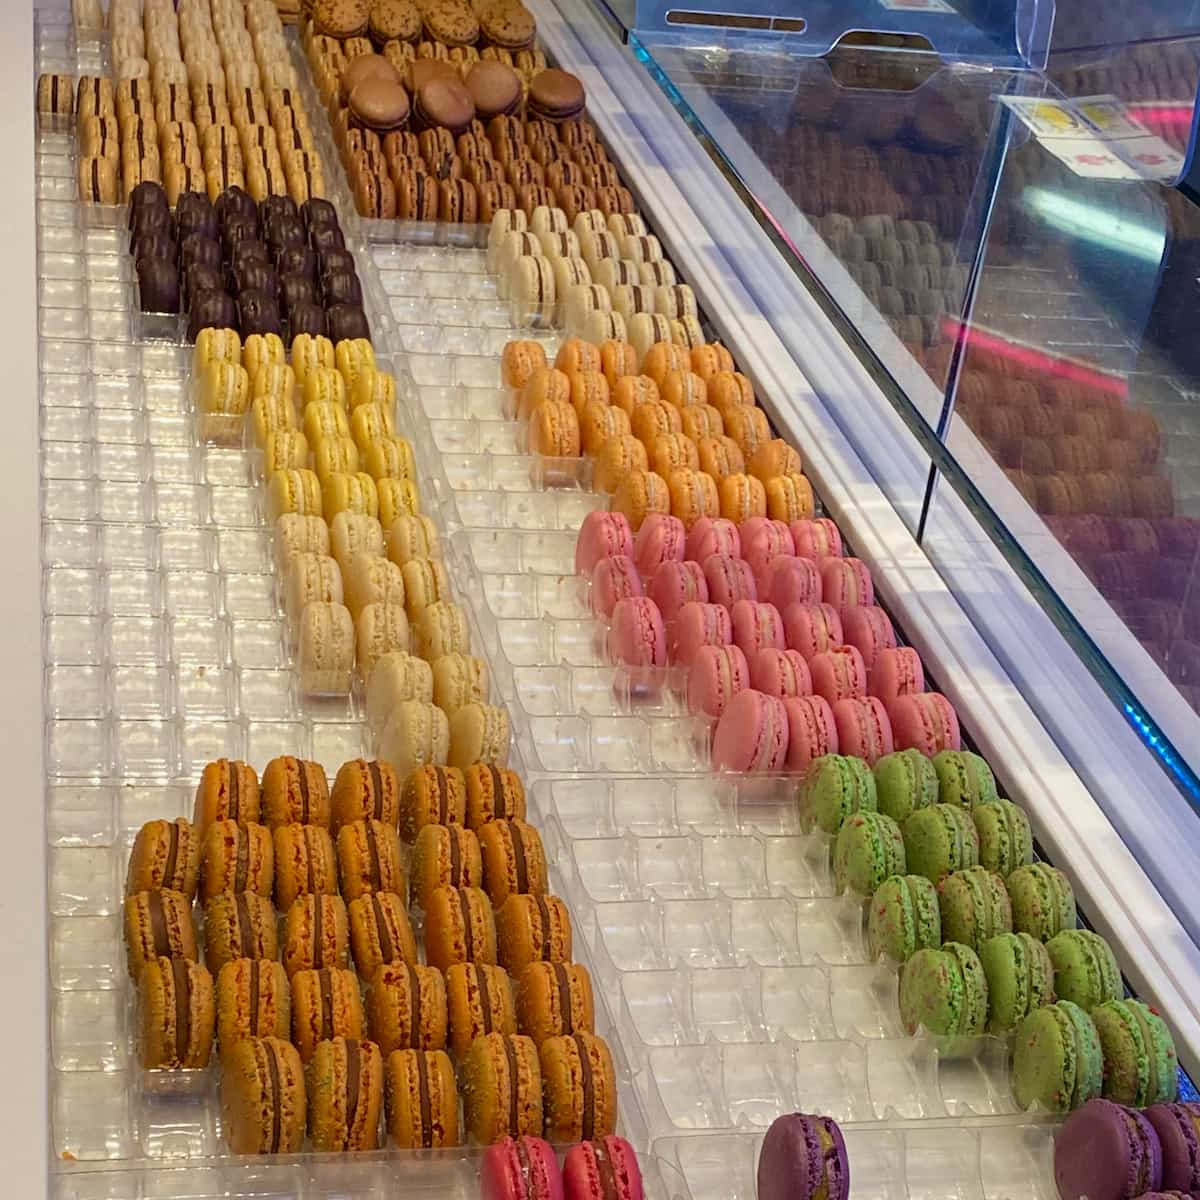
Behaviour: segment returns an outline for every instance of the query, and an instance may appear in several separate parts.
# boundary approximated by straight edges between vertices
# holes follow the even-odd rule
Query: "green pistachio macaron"
[[[938,803],[938,780],[932,761],[918,750],[910,748],[883,756],[876,763],[874,773],[879,811],[891,817],[901,825],[918,809]]]
[[[979,836],[980,848],[980,865],[1007,878],[1013,871],[1032,862],[1032,836],[1028,818],[1022,809],[1009,800],[984,801],[973,808],[972,815]]]
[[[1061,932],[1047,942],[1047,950],[1055,968],[1055,990],[1059,998],[1074,1002],[1089,1013],[1098,1005],[1108,1000],[1121,999],[1123,992],[1120,971],[1111,947],[1103,937],[1091,931],[1080,929],[1070,929]]]
[[[1015,1029],[1027,1015],[1038,1008],[1054,1002],[1054,968],[1044,945],[1027,933],[999,933],[981,944],[978,953],[988,983],[989,1005],[988,1032],[1001,1035]]]
[[[1176,1049],[1168,1027],[1154,1011],[1141,1002],[1132,999],[1105,1001],[1092,1010],[1091,1016],[1096,1026],[1103,1053],[1103,1096],[1118,1103],[1139,1108],[1175,1100],[1178,1082]]]
[[[877,888],[870,905],[868,920],[868,942],[872,959],[884,956],[901,963],[905,962],[918,950],[939,948],[942,940],[941,918],[936,889],[926,878],[915,875],[895,875],[888,878]]]
[[[954,871],[977,865],[979,860],[979,838],[969,812],[957,805],[938,804],[915,811],[904,824],[903,829],[909,868],[913,873],[923,875],[935,884]]]
[[[1023,1110],[1036,1103],[1053,1113],[1065,1113],[1100,1095],[1102,1084],[1102,1050],[1095,1023],[1079,1006],[1069,1001],[1061,1001],[1035,1010],[1017,1028],[1013,1065],[1013,1085],[1016,1102]]]
[[[935,1035],[971,1037],[981,1035],[986,1027],[988,1008],[987,981],[978,957],[971,947],[947,941],[941,949],[922,949],[913,954],[902,967],[899,985],[899,1004],[902,1021],[910,1035],[922,1028]]]
[[[998,798],[996,783],[992,770],[982,757],[970,751],[945,750],[939,753],[932,760],[938,783],[940,802],[959,805],[969,809],[978,804],[993,801]]]
[[[852,814],[843,823],[835,844],[833,860],[834,877],[839,891],[850,890],[870,897],[886,878],[906,871],[904,841],[899,826],[890,818],[878,812],[868,811]]]
[[[1026,932],[1044,942],[1049,940],[1064,929],[1073,929],[1076,923],[1076,904],[1071,884],[1062,872],[1046,863],[1039,862],[1017,869],[1006,878],[1013,909],[1014,928],[1018,931]]]
[[[863,759],[833,754],[818,757],[813,761],[805,777],[801,793],[801,825],[807,831],[818,828],[831,835],[837,834],[846,818],[859,811],[874,812],[877,808],[876,785],[870,768]]]
[[[997,875],[980,866],[959,870],[944,878],[938,886],[943,935],[946,940],[962,943],[977,949],[983,942],[1000,933],[1010,932],[1012,928],[1011,904],[1003,880]]]

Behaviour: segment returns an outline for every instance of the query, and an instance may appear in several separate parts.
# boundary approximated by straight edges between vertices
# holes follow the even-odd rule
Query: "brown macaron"
[[[221,1084],[221,1123],[230,1147],[236,1154],[287,1153],[299,1151],[305,1141],[306,1101],[303,1067],[295,1046],[276,1038],[247,1038],[235,1043],[224,1057]]]
[[[353,91],[359,84],[372,80],[381,79],[390,83],[401,83],[401,74],[385,56],[373,54],[363,54],[351,60],[343,70],[339,82],[340,97],[342,105],[348,105]]]
[[[143,892],[127,897],[124,907],[124,924],[129,973],[137,981],[145,962],[164,957],[198,961],[196,930],[188,897],[176,892],[158,890],[150,892]]]
[[[478,119],[487,123],[498,116],[508,116],[514,114],[519,107],[522,93],[520,78],[512,68],[498,62],[482,61],[472,66],[465,79],[465,85],[474,103]]]
[[[287,911],[283,931],[283,964],[289,979],[299,970],[333,967],[345,968],[349,966],[349,925],[345,901],[339,896],[315,893],[298,896]]]
[[[252,767],[244,762],[222,758],[208,763],[204,768],[196,792],[193,822],[199,838],[203,838],[209,826],[216,820],[229,819],[241,822],[260,822],[260,792],[258,776]]]
[[[262,822],[271,828],[292,823],[328,827],[330,820],[330,805],[327,778],[320,764],[299,759],[293,756],[281,756],[269,762],[262,775]]]
[[[139,984],[141,1024],[140,1034],[141,1064],[144,1068],[197,1069],[207,1067],[211,1054],[215,1017],[215,1006],[212,976],[204,966],[184,959],[157,958],[144,964]]]
[[[457,963],[448,968],[445,974],[450,1047],[453,1055],[460,1063],[476,1038],[491,1033],[511,1035],[518,1031],[513,992],[509,978],[503,968],[482,963]]]
[[[369,819],[382,822],[394,828],[399,820],[401,783],[392,765],[381,760],[366,760],[360,758],[344,763],[337,773],[331,794],[331,830],[335,837],[343,826],[359,820]]]
[[[475,107],[471,94],[463,83],[456,77],[439,74],[423,82],[417,90],[413,111],[414,121],[422,128],[445,127],[454,136],[467,131],[475,117]]]
[[[366,998],[366,1014],[370,1035],[380,1046],[385,1056],[397,1049],[441,1050],[446,1044],[448,1025],[446,983],[441,973],[432,967],[401,962],[381,965],[371,978]]]
[[[577,77],[567,72],[551,67],[537,74],[530,82],[527,103],[527,113],[530,118],[556,123],[572,120],[584,111],[586,100],[583,85]]]
[[[349,105],[352,118],[363,127],[382,134],[406,127],[410,113],[410,104],[407,92],[398,79],[370,77],[357,84],[349,96]]]
[[[375,892],[352,901],[349,906],[350,939],[352,953],[357,970],[364,980],[372,978],[381,965],[417,962],[416,942],[403,900],[393,893]]]
[[[247,1037],[275,1037],[286,1040],[290,1037],[291,1020],[290,985],[282,964],[271,960],[241,958],[228,961],[219,971],[216,982],[217,1031],[222,1057],[237,1040]]]
[[[164,889],[178,892],[191,899],[196,891],[200,859],[201,839],[195,827],[182,817],[173,821],[155,820],[143,825],[136,836],[130,856],[126,880],[126,895]]]

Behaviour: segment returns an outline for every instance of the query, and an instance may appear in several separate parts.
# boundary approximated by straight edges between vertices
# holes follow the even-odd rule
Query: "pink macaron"
[[[779,555],[769,560],[756,577],[757,581],[759,598],[773,604],[782,611],[791,604],[816,604],[821,602],[822,598],[820,573],[814,561],[793,555]]]
[[[820,560],[823,601],[835,607],[840,611],[858,605],[872,605],[874,601],[874,590],[871,574],[865,563],[857,558],[841,558],[827,557]]]
[[[740,599],[757,600],[757,588],[752,570],[746,560],[726,555],[710,555],[702,564],[708,587],[709,601],[730,608]]]
[[[615,661],[633,666],[648,667],[661,667],[667,664],[665,627],[657,605],[647,597],[639,596],[619,600],[613,609],[610,631],[610,652]]]
[[[834,522],[827,517],[794,521],[789,527],[794,542],[796,554],[811,559],[820,559],[828,556],[842,557],[844,550],[840,532]]]
[[[682,522],[677,517],[659,513],[654,513],[647,516],[640,527],[634,540],[632,554],[639,571],[645,579],[651,578],[662,562],[683,560],[686,541],[686,533]]]
[[[632,531],[625,514],[603,510],[593,510],[587,514],[581,526],[575,553],[575,572],[590,575],[596,563],[607,557],[617,555],[632,556],[634,543]]]
[[[897,749],[914,748],[931,757],[944,750],[961,750],[961,737],[959,723],[953,706],[942,693],[928,692],[900,696],[890,703],[887,710],[893,729]]]
[[[761,649],[750,661],[750,686],[767,694],[784,698],[811,695],[813,690],[811,674],[806,660],[796,650],[769,648]]]
[[[786,645],[782,617],[775,605],[743,599],[736,602],[731,611],[733,641],[749,659],[765,648],[784,649]]]
[[[744,688],[730,700],[718,722],[713,736],[713,767],[720,771],[750,772],[777,771],[783,767],[787,756],[789,732],[788,717],[782,699]]]
[[[701,646],[692,661],[688,676],[687,696],[689,711],[719,718],[733,696],[750,686],[750,671],[744,654],[737,645]]]
[[[651,578],[646,589],[647,593],[658,605],[665,621],[669,624],[674,620],[683,604],[694,601],[707,603],[709,598],[706,579],[699,563],[689,560],[681,562],[670,561],[661,564]]]
[[[609,618],[619,600],[643,595],[642,581],[632,558],[624,554],[609,556],[598,561],[593,569],[591,588],[591,601],[594,612]]]
[[[886,707],[900,696],[924,692],[924,674],[922,662],[917,652],[909,646],[884,649],[880,652],[869,672],[868,693],[883,701]]]
[[[808,661],[817,654],[844,643],[843,626],[837,610],[830,605],[822,603],[813,605],[791,605],[782,611],[787,646],[798,651]]]
[[[895,647],[897,643],[894,628],[885,611],[874,605],[860,605],[844,609],[841,614],[846,643],[857,646],[862,654],[869,672],[882,650]]]
[[[564,1183],[553,1148],[541,1138],[524,1136],[515,1139],[510,1136],[485,1148],[480,1155],[480,1200],[564,1200]]]
[[[568,1150],[563,1163],[563,1179],[566,1200],[644,1200],[642,1177],[636,1155],[631,1145],[621,1137],[611,1135],[594,1141],[584,1141]]]
[[[687,533],[685,559],[700,563],[713,554],[724,554],[736,558],[741,557],[741,542],[736,524],[727,518],[701,517]]]
[[[793,539],[786,523],[763,517],[753,517],[742,523],[739,529],[742,547],[742,555],[750,564],[757,576],[769,560],[780,555],[793,555],[795,551]]]
[[[693,601],[685,604],[680,608],[673,626],[672,662],[682,666],[690,666],[698,650],[705,645],[732,645],[732,624],[729,610],[720,605]]]
[[[862,699],[843,699],[832,706],[837,729],[840,752],[849,756],[863,758],[872,766],[883,756],[891,753],[895,747],[892,728],[887,711],[881,701],[874,697]]]
[[[789,746],[786,764],[789,770],[804,773],[815,759],[827,754],[839,753],[838,729],[831,706],[823,697],[811,695],[783,699],[789,726]]]
[[[867,671],[861,654],[856,647],[844,644],[815,655],[809,662],[812,680],[813,692],[824,697],[831,705],[842,699],[864,698],[867,693]]]

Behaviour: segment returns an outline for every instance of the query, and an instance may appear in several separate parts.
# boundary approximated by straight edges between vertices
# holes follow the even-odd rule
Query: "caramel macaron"
[[[283,964],[289,979],[298,971],[330,967],[347,968],[349,964],[349,924],[345,901],[339,896],[314,893],[298,896],[287,911],[283,928]]]
[[[308,1128],[313,1152],[330,1152],[370,1150],[377,1149],[383,1087],[383,1056],[375,1042],[335,1036],[318,1044],[306,1068]]]
[[[503,968],[483,963],[457,963],[448,968],[445,975],[449,1032],[448,1040],[452,1054],[461,1063],[476,1038],[494,1033],[509,1035],[517,1033],[517,1018],[511,982]]]
[[[530,963],[521,971],[516,981],[518,1031],[528,1036],[540,1047],[549,1038],[594,1031],[594,1000],[590,975],[583,965],[572,963],[553,963],[541,961]]]
[[[217,1033],[222,1056],[239,1040],[248,1037],[274,1037],[286,1040],[290,1037],[291,1019],[290,985],[282,964],[273,960],[241,958],[224,963],[217,975],[216,982]]]
[[[304,1062],[310,1061],[319,1043],[334,1037],[361,1039],[364,1031],[363,1012],[358,979],[352,971],[337,967],[298,971],[292,978],[292,1040]]]
[[[484,887],[497,910],[503,907],[509,896],[515,894],[544,894],[547,889],[547,863],[543,844],[536,829],[521,819],[508,820],[494,820],[481,826],[478,835],[483,865]]]
[[[342,827],[337,837],[337,854],[342,895],[349,901],[377,892],[395,893],[403,899],[407,896],[407,883],[401,857],[400,843],[395,827],[378,820],[361,820]]]
[[[224,1057],[221,1085],[221,1110],[222,1126],[230,1147],[236,1154],[291,1153],[299,1151],[304,1143],[306,1119],[305,1081],[301,1058],[293,1044],[274,1038],[247,1038],[235,1043]]]
[[[424,941],[426,962],[442,971],[458,962],[479,962],[495,964],[497,960],[497,933],[492,905],[486,894],[479,888],[445,888],[436,889],[429,897],[425,915]]]
[[[404,903],[400,896],[387,892],[376,892],[354,899],[349,906],[350,937],[352,953],[357,970],[363,979],[371,979],[382,965],[401,963],[415,964],[417,960],[416,942]]]
[[[190,900],[179,892],[157,890],[137,893],[126,898],[124,906],[124,928],[129,973],[137,981],[146,962],[162,958],[180,958],[198,962],[197,938]]]
[[[274,850],[271,832],[265,826],[254,823],[241,824],[232,820],[220,820],[211,825],[204,840],[200,871],[200,894],[203,901],[221,893],[252,892],[265,897],[271,897],[274,880]]]
[[[366,1015],[371,1038],[379,1044],[385,1056],[398,1049],[437,1050],[446,1045],[448,1023],[446,983],[441,973],[432,967],[403,962],[382,964],[371,977],[366,999]]]
[[[141,1027],[140,1033],[141,1065],[146,1068],[195,1069],[206,1067],[211,1056],[215,1019],[215,1006],[212,976],[204,966],[184,959],[156,958],[144,963],[139,983]]]
[[[258,822],[260,818],[260,792],[258,776],[252,767],[244,762],[222,758],[205,764],[196,792],[193,822],[199,838],[203,838],[208,828],[214,821],[226,819],[244,822]]]
[[[313,825],[288,824],[277,827],[274,832],[275,879],[274,886],[276,908],[285,913],[298,895],[319,892],[332,895],[337,893],[337,863],[332,840],[327,829]]]
[[[143,825],[136,836],[129,860],[126,881],[126,895],[163,889],[178,892],[191,899],[196,891],[200,859],[200,837],[195,827],[184,818],[173,820],[152,820]]]
[[[388,1056],[386,1064],[385,1099],[388,1132],[394,1144],[401,1149],[430,1149],[461,1144],[459,1125],[459,1098],[452,1062],[444,1050],[396,1049]]]
[[[603,1039],[587,1033],[577,1033],[569,1036],[551,1038],[542,1043],[539,1052],[545,1110],[545,1135],[551,1142],[572,1143],[605,1137],[615,1132],[618,1110],[616,1078],[609,1046]]]
[[[485,1146],[506,1137],[543,1136],[543,1089],[538,1051],[530,1039],[522,1036],[494,1033],[477,1038],[468,1049],[462,1064],[463,1098],[466,1130],[475,1141]]]
[[[510,769],[486,763],[475,763],[464,771],[466,794],[464,822],[467,827],[476,831],[493,820],[524,820],[526,813],[526,800],[524,787],[519,775]]]
[[[547,894],[511,894],[495,917],[499,962],[515,977],[530,961],[570,962],[572,957],[572,929],[567,907],[559,897]]]
[[[336,837],[343,826],[362,820],[374,820],[395,828],[399,822],[401,784],[394,767],[385,761],[358,758],[345,763],[339,768],[331,794],[331,830]]]
[[[273,828],[292,823],[315,826],[328,827],[330,820],[330,802],[327,777],[319,763],[302,760],[293,756],[282,756],[272,760],[264,770],[262,780],[262,801],[263,823]]]
[[[411,860],[413,901],[425,909],[434,890],[443,887],[480,887],[483,881],[483,867],[479,842],[474,832],[464,826],[427,824],[418,833]]]
[[[219,894],[209,899],[204,909],[205,960],[211,972],[218,973],[225,964],[238,958],[275,959],[278,954],[276,919],[270,900],[252,893],[242,893],[237,895]]]
[[[400,832],[405,841],[410,843],[414,841],[421,827],[427,824],[463,824],[466,805],[466,787],[462,771],[457,768],[429,764],[419,768],[410,775],[402,791],[399,826]]]

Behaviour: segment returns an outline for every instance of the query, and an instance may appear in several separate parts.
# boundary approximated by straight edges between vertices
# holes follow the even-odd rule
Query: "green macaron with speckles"
[[[952,872],[977,865],[979,861],[979,837],[969,812],[958,805],[938,804],[914,812],[904,824],[903,829],[909,869],[913,873],[922,875],[936,884]]]
[[[1032,862],[1032,836],[1028,818],[1022,809],[1008,800],[999,799],[980,803],[972,809],[972,816],[979,836],[980,850],[980,865],[1006,878],[1017,869]]]
[[[1177,1095],[1178,1078],[1176,1049],[1168,1027],[1154,1011],[1139,1001],[1122,999],[1105,1001],[1093,1009],[1091,1015],[1097,1029],[1103,1053],[1103,1094],[1106,1098],[1125,1105],[1140,1108],[1173,1101]]]
[[[1014,930],[1029,933],[1045,943],[1064,929],[1074,929],[1076,922],[1076,903],[1070,882],[1062,872],[1046,863],[1037,862],[1013,871],[1006,880],[1013,909]]]
[[[911,1034],[922,1028],[935,1035],[962,1037],[978,1036],[984,1032],[988,1013],[988,993],[986,977],[977,954],[968,946],[947,941],[941,949],[918,950],[902,967],[899,985],[899,1005],[901,1018],[907,1031]]]
[[[876,890],[870,904],[868,919],[868,943],[873,960],[883,956],[902,963],[920,949],[937,949],[942,943],[941,917],[936,889],[926,878],[915,875],[893,875],[886,879]]]
[[[847,818],[838,834],[834,849],[833,862],[834,877],[839,891],[853,891],[865,896],[871,896],[887,877],[905,873],[906,866],[904,841],[899,826],[890,818],[878,812],[858,812]]]
[[[998,934],[1012,931],[1011,905],[1003,880],[980,865],[963,869],[946,876],[938,886],[943,935],[946,940],[962,943],[976,949],[985,941]]]
[[[1060,999],[1072,1001],[1089,1013],[1098,1005],[1110,1000],[1121,999],[1123,992],[1120,971],[1111,947],[1103,937],[1089,930],[1072,929],[1061,932],[1047,942],[1047,950],[1055,968],[1055,990]]]
[[[1101,1094],[1103,1062],[1101,1045],[1094,1021],[1079,1006],[1066,999],[1031,1012],[1018,1027],[1014,1043],[1013,1086],[1016,1102],[1023,1110],[1036,1103],[1052,1113],[1066,1113]]]
[[[988,982],[989,1002],[988,1032],[1001,1035],[1015,1029],[1030,1012],[1055,1001],[1053,965],[1043,943],[1025,933],[1004,932],[988,939],[977,950]]]
[[[937,803],[939,797],[938,780],[932,761],[918,750],[910,748],[883,756],[876,763],[874,773],[879,810],[897,821],[901,826],[917,810]]]
[[[801,826],[807,831],[818,828],[831,835],[836,835],[847,818],[855,813],[865,811],[874,812],[877,808],[876,784],[870,768],[863,759],[835,754],[822,755],[813,761],[805,777],[801,793]]]
[[[969,809],[978,804],[997,800],[998,794],[994,774],[985,760],[980,756],[970,751],[958,750],[945,750],[934,756],[932,762],[938,781],[940,803],[958,804]]]

